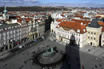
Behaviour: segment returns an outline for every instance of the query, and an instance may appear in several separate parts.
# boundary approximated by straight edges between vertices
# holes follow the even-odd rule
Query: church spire
[[[4,7],[3,15],[4,21],[6,19],[7,9],[6,4]]]

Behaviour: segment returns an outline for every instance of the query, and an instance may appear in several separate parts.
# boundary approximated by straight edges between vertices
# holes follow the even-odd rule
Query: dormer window
[[[77,32],[80,33],[80,29],[77,29]]]
[[[83,25],[83,22],[81,22],[81,25]]]
[[[82,30],[85,32],[85,29]]]
[[[7,28],[4,29],[7,30]]]
[[[1,23],[0,26],[2,25]]]
[[[15,27],[16,29],[16,26]]]

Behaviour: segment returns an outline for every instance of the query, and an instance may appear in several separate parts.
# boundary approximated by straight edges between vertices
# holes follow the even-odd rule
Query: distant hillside
[[[59,10],[65,9],[67,8],[57,7],[44,7],[35,6],[31,7],[7,7],[7,10],[10,11],[46,11]],[[2,12],[4,8],[5,7],[0,7],[0,12]]]

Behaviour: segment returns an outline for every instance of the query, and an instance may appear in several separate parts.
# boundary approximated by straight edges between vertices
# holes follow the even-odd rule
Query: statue
[[[44,58],[45,57],[50,56],[54,54],[55,54],[55,52],[54,48],[48,48],[50,49],[46,50],[47,51],[43,53]]]

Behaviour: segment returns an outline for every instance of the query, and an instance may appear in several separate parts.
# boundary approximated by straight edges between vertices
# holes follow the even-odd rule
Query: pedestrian
[[[84,65],[82,65],[82,69],[84,69]]]
[[[42,69],[45,69],[43,66]]]
[[[101,66],[103,65],[99,64],[100,67],[103,67]]]
[[[7,64],[4,65],[7,66]]]
[[[98,60],[98,58],[95,59]]]
[[[95,63],[95,68],[97,68],[97,65]]]
[[[22,69],[24,66],[22,64],[21,67],[18,69]]]
[[[8,64],[4,64],[3,67],[6,67],[7,65]]]
[[[49,69],[49,67],[47,68]]]
[[[27,62],[28,61],[24,61],[25,65]]]

